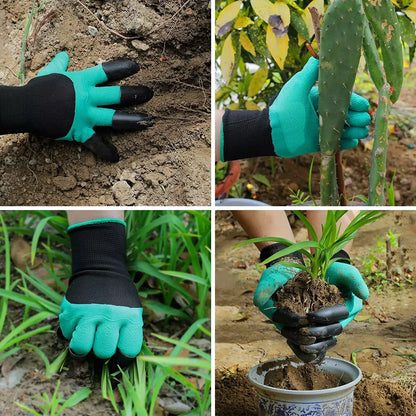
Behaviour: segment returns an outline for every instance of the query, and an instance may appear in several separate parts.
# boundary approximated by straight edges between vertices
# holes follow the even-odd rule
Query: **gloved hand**
[[[61,52],[33,79],[24,86],[18,87],[0,86],[0,134],[28,132],[53,139],[80,142],[105,161],[116,162],[120,159],[116,147],[94,129],[100,126],[110,126],[117,130],[136,131],[153,125],[153,117],[143,113],[130,113],[106,107],[120,104],[124,106],[146,103],[153,97],[153,90],[144,86],[97,86],[104,83],[122,79],[139,71],[139,65],[128,59],[108,62],[77,72],[67,72],[69,58],[66,52]]]
[[[60,329],[64,337],[70,341],[69,347],[72,354],[79,357],[86,356],[92,349],[96,356],[102,359],[110,358],[116,353],[132,358],[139,354],[143,340],[143,330],[142,309],[137,290],[129,275],[126,264],[125,222],[115,219],[98,219],[73,225],[69,227],[68,231],[70,235],[72,248],[72,276],[69,282],[69,286],[61,306],[61,312],[59,316]]]
[[[282,157],[293,157],[319,151],[318,88],[314,86],[318,78],[319,62],[316,58],[310,58],[303,70],[294,75],[284,86],[277,97],[272,100],[267,108],[262,111],[236,110],[232,111],[226,109],[222,121],[220,144],[221,161],[227,161],[251,157],[276,155]],[[365,98],[353,93],[351,99],[344,130],[341,139],[341,150],[352,148],[358,144],[358,140],[366,137],[369,133],[368,125],[372,122],[368,112],[369,104]]]
[[[272,298],[274,293],[286,284],[288,280],[296,275],[299,269],[286,267],[279,264],[280,260],[299,262],[301,258],[300,253],[292,253],[287,258],[275,260],[267,265],[267,269],[263,273],[254,296],[254,302],[265,315],[269,317],[287,340],[288,344],[298,357],[307,362],[319,363],[325,356],[327,350],[336,344],[335,336],[340,334],[342,330],[355,316],[362,309],[362,299],[366,299],[369,295],[368,289],[358,270],[346,260],[340,260],[332,264],[327,272],[326,279],[329,283],[337,286],[346,300],[345,305],[336,305],[332,307],[323,308],[317,311],[301,316],[296,313],[278,309],[274,305]],[[262,262],[273,254],[285,248],[284,244],[277,243],[263,248],[261,255]],[[342,250],[333,257],[349,259],[348,254]]]

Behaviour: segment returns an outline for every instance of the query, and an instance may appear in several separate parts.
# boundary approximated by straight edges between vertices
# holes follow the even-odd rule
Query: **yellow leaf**
[[[240,34],[240,39],[241,45],[246,51],[250,53],[254,56],[256,56],[255,46],[254,48],[254,46],[245,32],[241,31]]]
[[[230,4],[223,9],[220,13],[216,21],[216,35],[219,36],[229,32],[232,22],[237,16],[241,8],[242,0],[236,1]]]
[[[400,7],[400,6],[397,2],[396,0],[392,0],[392,3],[398,7]]]
[[[240,107],[239,103],[232,103],[225,108],[227,108],[231,110],[238,110]]]
[[[261,110],[261,109],[257,104],[252,101],[246,101],[246,104],[245,105],[247,110]]]
[[[234,26],[237,29],[243,28],[253,23],[253,21],[248,17],[243,16],[239,16],[236,20]]]
[[[301,46],[305,41],[306,43],[306,39],[304,38],[298,33],[298,45]]]
[[[227,85],[230,81],[231,77],[234,67],[235,56],[234,55],[235,51],[232,42],[232,37],[230,33],[224,43],[221,55],[221,69],[224,80]]]
[[[266,38],[266,42],[269,50],[272,56],[280,68],[283,70],[286,57],[287,56],[289,40],[288,34],[286,34],[282,37],[279,37],[274,34],[273,29],[269,24],[267,28]]]
[[[413,0],[413,1],[404,11],[409,18],[415,23],[416,23],[416,0]]]
[[[275,15],[279,16],[282,20],[284,26],[287,27],[290,23],[290,10],[286,3],[279,1],[275,3],[271,3],[270,1],[266,0],[251,0],[251,4],[256,14],[267,23],[271,23],[269,21],[270,17]]]
[[[254,75],[250,83],[248,90],[248,97],[252,97],[256,95],[261,89],[264,85],[267,79],[268,72],[264,69],[260,67]]]
[[[314,0],[305,8],[303,18],[308,29],[309,35],[311,37],[313,36],[314,32],[313,24],[311,15],[309,9],[309,7],[315,7],[318,11],[319,14],[322,15],[324,14],[324,0]]]

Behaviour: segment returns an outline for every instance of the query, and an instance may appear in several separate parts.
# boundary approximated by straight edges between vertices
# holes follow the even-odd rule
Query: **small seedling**
[[[85,387],[79,390],[72,395],[66,400],[62,397],[62,393],[57,393],[60,385],[60,381],[58,380],[56,387],[51,397],[49,397],[45,391],[42,395],[42,397],[38,396],[34,396],[32,397],[44,403],[37,406],[43,412],[41,413],[17,402],[14,403],[24,410],[36,416],[57,416],[61,415],[64,410],[73,407],[79,403],[87,398],[91,393],[91,388]]]

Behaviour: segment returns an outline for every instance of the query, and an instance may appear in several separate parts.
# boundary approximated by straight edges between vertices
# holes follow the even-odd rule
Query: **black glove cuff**
[[[223,155],[224,161],[228,161],[260,156],[271,156],[275,155],[272,139],[268,107],[262,111],[244,110],[232,110],[226,109],[222,120],[223,142]]]
[[[10,134],[27,132],[54,139],[66,136],[68,133],[73,123],[75,112],[75,91],[72,81],[67,76],[60,74],[52,74],[38,77],[29,81],[27,85],[18,87],[8,86],[0,86],[0,134]]]
[[[348,264],[351,264],[350,257],[346,251],[345,250],[341,250],[339,251],[331,257],[331,259],[336,258],[341,258],[341,260],[337,260],[337,262]]]
[[[67,300],[72,303],[85,304],[95,303],[100,304],[108,304],[131,307],[140,307],[140,302],[136,288],[130,277],[127,267],[125,225],[115,222],[88,224],[73,228],[68,231],[71,240],[72,250],[72,275],[66,295]]]
[[[264,247],[261,251],[260,258],[261,263],[274,254],[288,247],[285,243],[275,243]],[[276,263],[283,261],[290,261],[298,263],[304,265],[303,257],[301,253],[296,251],[283,257],[280,257],[266,264],[267,268],[271,266]]]

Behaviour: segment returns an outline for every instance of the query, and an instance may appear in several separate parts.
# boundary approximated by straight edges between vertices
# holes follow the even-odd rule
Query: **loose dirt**
[[[339,290],[336,286],[327,284],[323,281],[319,279],[312,280],[311,276],[305,272],[300,272],[277,292],[273,297],[274,302],[277,309],[287,310],[298,313],[299,315],[304,316],[309,312],[314,312],[324,307],[328,307],[344,303],[344,300]]]
[[[251,302],[261,274],[258,266],[259,252],[253,245],[232,249],[237,244],[248,237],[228,211],[216,212],[216,412],[216,416],[257,416],[257,400],[255,391],[248,379],[248,371],[257,364],[277,357],[294,355],[284,338],[280,336],[273,325]],[[363,379],[355,389],[354,416],[394,416],[398,415],[415,416],[416,412],[412,399],[412,391],[416,378],[416,362],[409,357],[394,355],[402,353],[416,354],[416,293],[414,287],[395,290],[390,287],[384,292],[371,290],[369,299],[365,301],[363,309],[338,338],[338,344],[328,351],[328,355],[351,361],[351,353],[359,348],[378,347],[382,351],[366,349],[356,354],[357,362],[363,373]],[[416,214],[412,212],[389,212],[386,217],[364,228],[357,233],[351,254],[356,262],[375,248],[378,235],[381,239],[390,230],[400,235],[402,246],[407,248],[409,257],[407,266],[415,268],[416,249],[414,243],[416,236]],[[297,241],[307,240],[307,232],[295,222],[294,228]]]
[[[137,61],[141,66],[141,71],[119,84],[143,84],[153,88],[155,95],[151,101],[134,109],[152,114],[156,121],[152,128],[138,133],[112,133],[113,141],[122,157],[119,163],[111,164],[98,160],[91,152],[73,143],[52,141],[24,134],[0,136],[0,205],[207,205],[210,200],[210,17],[209,1],[186,1],[126,0],[114,2],[87,0],[82,2],[91,12],[87,11],[78,0],[48,0],[35,18],[32,27],[40,26],[35,40],[30,36],[25,57],[26,79],[32,79],[59,51],[66,50],[70,57],[69,71],[77,71],[111,60],[127,58]],[[0,26],[4,35],[0,46],[0,83],[8,85],[19,85],[20,51],[27,17],[33,4],[32,0],[4,1],[0,4]],[[125,40],[107,30],[96,18],[113,30],[136,39]]]
[[[339,386],[344,384],[339,378],[332,374],[327,373],[320,370],[314,365],[310,364],[306,364],[299,366],[295,366],[289,361],[284,367],[269,371],[266,375],[264,381],[265,384],[272,387],[293,390],[315,390],[326,389]]]

